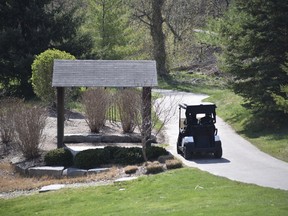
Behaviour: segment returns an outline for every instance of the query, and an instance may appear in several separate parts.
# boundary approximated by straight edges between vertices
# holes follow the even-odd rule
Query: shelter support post
[[[64,147],[64,142],[63,144],[64,138],[64,102],[64,88],[62,87],[57,87],[57,148],[60,148]]]
[[[142,139],[144,139],[147,144],[147,146],[151,145],[151,142],[147,141],[151,138],[152,125],[151,120],[151,107],[152,107],[151,103],[152,95],[151,91],[151,87],[143,87],[142,94],[142,120],[143,118],[142,125]]]

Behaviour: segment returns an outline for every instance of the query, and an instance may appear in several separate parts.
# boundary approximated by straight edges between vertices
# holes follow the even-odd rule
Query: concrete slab
[[[139,177],[125,177],[117,179],[113,182],[122,182],[135,180]]]
[[[95,169],[90,169],[88,170],[88,174],[97,174],[103,172],[109,171],[111,169],[107,168],[93,168]]]
[[[59,190],[65,187],[65,185],[63,184],[52,184],[54,185],[50,185],[42,187],[39,191],[39,193],[47,192],[50,191],[54,191]]]
[[[63,173],[64,167],[62,166],[56,167],[46,166],[42,166],[40,167],[32,167],[28,169],[28,172],[29,176],[37,177],[48,176],[59,178],[62,176],[62,171]]]
[[[68,169],[64,169],[62,174],[63,176],[72,177],[77,177],[86,176],[87,174],[87,170],[75,168],[66,168]]]

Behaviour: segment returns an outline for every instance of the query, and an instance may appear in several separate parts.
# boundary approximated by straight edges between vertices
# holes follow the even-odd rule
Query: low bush
[[[59,149],[55,149],[50,151],[45,155],[44,160],[46,165],[51,166],[61,166],[68,167],[73,165],[73,156],[71,152],[68,149],[60,148]]]
[[[135,172],[139,169],[138,168],[137,166],[129,166],[131,165],[128,166],[124,168],[124,172],[127,174],[132,174],[137,173]]]
[[[157,160],[159,156],[168,155],[169,153],[166,149],[161,147],[155,146],[150,146],[152,147],[148,147],[146,151],[147,156],[148,160]]]
[[[122,89],[124,90],[119,90],[116,94],[116,101],[120,116],[121,123],[122,127],[124,133],[132,133],[137,125],[137,117],[138,119],[140,114],[141,108],[141,99],[140,92],[135,89]]]
[[[103,149],[94,149],[86,150],[81,152],[76,155],[74,161],[74,165],[79,168],[87,169],[94,168],[101,165],[109,163],[113,163],[123,165],[130,165],[139,164],[144,162],[144,160],[142,152],[142,148],[136,147],[124,147],[112,146],[108,146]],[[157,158],[162,155],[166,155],[169,153],[163,148],[154,146],[147,149],[149,152],[149,160]]]
[[[182,166],[182,162],[176,159],[172,159],[174,160],[168,160],[165,162],[166,164],[167,169],[173,169],[182,168],[183,164]]]
[[[109,151],[106,149],[90,149],[88,150],[82,151],[78,153],[75,157],[74,161],[74,165],[79,168],[84,169],[90,169],[95,168],[101,165],[109,163],[110,155]]]
[[[84,106],[85,118],[86,121],[89,127],[91,132],[95,133],[99,133],[103,126],[104,126],[106,115],[106,113],[108,109],[110,97],[109,93],[103,88],[97,88],[93,89],[90,89],[84,92],[82,98],[82,102]]]
[[[15,127],[14,120],[13,116],[15,115],[16,109],[21,101],[22,100],[12,98],[8,98],[0,101],[0,137],[2,141],[2,143],[6,145],[5,147],[7,147],[7,145],[13,141],[15,134]]]
[[[46,124],[47,114],[45,109],[38,106],[32,106],[23,103],[19,103],[19,107],[18,107],[14,116],[15,129],[17,136],[16,136],[19,147],[25,157],[29,159],[35,158],[39,156],[40,146],[41,142],[44,140],[43,131]]]
[[[142,163],[144,160],[142,153],[142,149],[137,147],[132,147],[128,148],[124,147],[117,147],[111,148],[111,147],[107,149],[110,149],[110,157],[113,162],[117,164],[128,165]]]
[[[152,163],[148,163],[146,167],[147,172],[145,173],[150,174],[154,174],[159,173],[164,171],[163,165],[161,164],[157,161],[156,161]]]

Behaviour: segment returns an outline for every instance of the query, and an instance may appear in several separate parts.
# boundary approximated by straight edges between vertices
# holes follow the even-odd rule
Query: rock
[[[64,143],[141,143],[141,136],[142,135],[133,133],[129,134],[128,133],[126,134],[114,134],[110,135],[92,134],[66,134],[64,137]],[[152,136],[152,142],[154,143],[158,142],[157,141],[155,136]]]
[[[59,178],[62,176],[62,171],[63,173],[64,168],[63,166],[55,167],[47,166],[43,166],[41,167],[32,167],[28,169],[28,172],[29,176],[37,177],[48,176]]]
[[[103,172],[105,172],[109,170],[109,168],[93,168],[95,169],[90,169],[88,170],[88,174],[97,174]]]
[[[52,184],[54,185],[50,185],[42,187],[39,191],[40,193],[45,192],[59,190],[65,187],[65,185],[63,184]]]
[[[21,162],[21,158],[14,158],[11,160],[11,164],[14,168],[16,172],[22,175],[27,175],[29,174],[28,171],[29,168],[32,167],[38,166],[43,164],[44,163],[38,160],[38,159],[26,161],[24,158]]]
[[[87,170],[80,169],[76,168],[66,168],[68,169],[64,169],[62,174],[63,176],[72,177],[77,177],[86,176],[87,174]]]

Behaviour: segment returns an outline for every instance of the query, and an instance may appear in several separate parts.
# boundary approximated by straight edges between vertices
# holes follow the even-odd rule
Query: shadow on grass
[[[282,115],[270,115],[272,114],[264,116],[262,115],[256,115],[252,116],[244,122],[244,126],[242,131],[239,131],[239,133],[243,134],[249,138],[257,138],[262,136],[269,137],[269,139],[274,140],[278,140],[285,139],[285,137],[287,137],[288,132],[288,128],[287,121],[288,123],[288,118]]]

